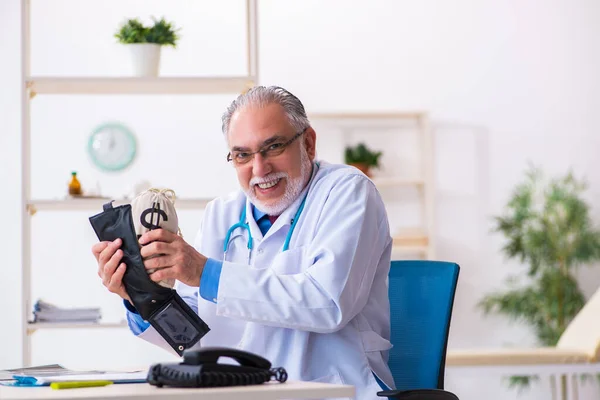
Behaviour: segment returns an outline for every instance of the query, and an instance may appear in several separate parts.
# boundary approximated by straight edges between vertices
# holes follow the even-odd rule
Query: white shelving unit
[[[32,77],[27,80],[27,87],[32,97],[38,94],[76,94],[99,95],[131,95],[148,94],[152,95],[207,94],[240,93],[252,86],[255,81],[255,76],[250,75],[243,77],[170,77],[144,78],[126,77],[108,78],[48,77]]]
[[[32,323],[28,323],[28,334],[31,334],[40,329],[83,329],[81,328],[90,329],[120,328],[127,327],[127,321],[120,321],[122,322],[108,323],[71,323],[67,322],[61,323],[48,323],[44,322]]]
[[[57,200],[31,199],[31,144],[30,103],[36,96],[49,94],[76,95],[184,95],[239,94],[255,85],[258,79],[258,57],[257,4],[256,0],[246,0],[246,19],[247,75],[227,77],[165,77],[149,78],[127,77],[60,77],[32,76],[30,72],[30,16],[31,0],[21,0],[22,22],[21,48],[22,52],[22,129],[21,136],[22,158],[22,333],[23,340],[22,363],[25,367],[31,365],[32,352],[31,345],[31,335],[40,329],[108,329],[123,328],[127,326],[126,322],[110,323],[35,323],[29,321],[32,310],[31,287],[32,266],[31,261],[31,217],[42,211],[59,211],[94,210],[110,199],[96,198],[69,198]],[[212,199],[191,199],[179,198],[176,202],[177,209],[201,209]],[[128,201],[122,199],[115,201],[116,205]]]
[[[352,113],[315,113],[308,115],[311,122],[319,121],[343,130],[369,127],[384,127],[389,128],[401,123],[412,122],[416,127],[419,137],[421,172],[419,176],[409,177],[372,177],[373,181],[379,189],[399,187],[413,187],[418,190],[422,225],[401,231],[393,236],[392,259],[413,258],[420,258],[431,259],[435,258],[434,249],[434,205],[433,144],[428,115],[424,112],[388,112],[384,113],[372,112],[354,112]]]
[[[66,212],[86,210],[98,210],[101,205],[113,198],[96,198],[31,199],[31,144],[30,103],[36,96],[49,94],[130,95],[140,95],[239,94],[258,83],[258,51],[257,0],[246,0],[247,16],[247,75],[230,77],[170,77],[146,78],[124,77],[62,77],[30,76],[30,0],[21,0],[22,14],[22,129],[21,133],[22,161],[22,291],[22,335],[23,339],[22,366],[30,366],[32,357],[31,334],[43,329],[120,329],[127,326],[126,322],[108,323],[33,323],[29,321],[32,310],[31,285],[32,270],[31,259],[31,219],[37,212]],[[421,132],[424,176],[410,178],[390,177],[373,179],[377,186],[382,188],[395,187],[415,187],[419,189],[423,205],[423,219],[426,225],[410,232],[394,237],[394,257],[411,257],[415,255],[433,259],[433,190],[431,140],[426,113],[342,113],[337,114],[311,114],[309,119],[325,119],[333,122],[352,125],[362,121],[372,124],[378,121],[411,120],[417,121]],[[202,209],[212,199],[202,198],[178,198],[175,205],[179,209]],[[115,205],[126,203],[128,199],[116,199]]]
[[[87,210],[97,210],[102,208],[102,205],[115,199],[109,198],[68,198],[63,200],[37,200],[33,199],[28,202],[26,206],[30,215],[33,215],[39,211],[64,211]],[[203,209],[213,198],[178,198],[176,201],[176,208],[185,210]],[[131,199],[116,199],[113,204],[115,206],[130,203]]]

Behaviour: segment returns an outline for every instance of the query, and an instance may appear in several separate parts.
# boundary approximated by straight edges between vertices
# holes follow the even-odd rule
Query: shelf
[[[406,229],[392,237],[392,257],[397,256],[417,255],[426,256],[429,252],[429,239],[423,231],[419,229]]]
[[[308,119],[331,120],[338,120],[342,119],[347,120],[371,120],[375,119],[379,120],[386,119],[388,120],[393,119],[417,119],[425,117],[428,113],[416,111],[414,112],[361,112],[335,113],[313,113],[308,115]]]
[[[126,77],[32,77],[27,80],[27,86],[30,90],[32,95],[39,94],[152,94],[222,94],[241,93],[253,86],[255,79],[250,76],[242,76],[238,77],[168,77],[148,78]]]
[[[372,180],[377,187],[383,187],[406,186],[423,186],[426,182],[422,179],[416,178],[412,179],[408,178],[379,177],[373,177]]]
[[[393,237],[392,254],[397,255],[404,255],[415,254],[426,255],[429,251],[429,237],[418,229],[407,229],[398,234]]]
[[[397,234],[393,238],[393,246],[398,246],[411,247],[415,246],[420,247],[427,247],[429,243],[428,237],[425,233],[418,229],[406,229]]]
[[[398,246],[394,245],[392,248],[392,257],[394,256],[403,255],[401,256],[417,254],[420,255],[425,255],[429,252],[429,248],[426,246]]]
[[[111,198],[69,198],[62,199],[38,200],[32,199],[27,204],[27,208],[34,213],[38,211],[61,211],[102,209],[102,205],[113,199]],[[373,178],[373,182],[380,188],[386,187],[405,186],[420,186],[424,185],[424,181],[419,179],[397,178]],[[199,209],[203,209],[214,198],[178,198],[175,202],[176,209],[188,210]],[[132,199],[116,199],[113,204],[115,206],[130,203]]]
[[[33,334],[36,330],[45,329],[79,329],[83,328],[88,329],[108,329],[128,327],[127,322],[123,321],[121,322],[108,323],[92,322],[56,322],[52,323],[48,322],[39,322],[35,323],[31,322],[27,324],[27,330],[28,334]]]
[[[28,210],[33,214],[38,211],[62,211],[85,210],[95,210],[102,211],[102,205],[113,199],[110,198],[68,198],[61,200],[31,200],[27,205]],[[184,210],[203,209],[213,198],[182,198],[175,200],[175,206],[177,210]],[[131,203],[131,199],[114,200],[113,206]]]

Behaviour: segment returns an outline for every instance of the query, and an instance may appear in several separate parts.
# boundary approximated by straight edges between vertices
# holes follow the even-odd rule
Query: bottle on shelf
[[[71,174],[72,176],[71,180],[68,186],[68,191],[69,195],[74,196],[81,196],[82,192],[81,185],[77,177],[77,172],[73,171]]]

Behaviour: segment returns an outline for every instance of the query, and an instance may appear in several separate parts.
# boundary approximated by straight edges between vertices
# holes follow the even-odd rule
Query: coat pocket
[[[301,273],[306,269],[306,246],[302,246],[287,250],[276,255],[271,265],[271,269],[278,275],[291,275]]]

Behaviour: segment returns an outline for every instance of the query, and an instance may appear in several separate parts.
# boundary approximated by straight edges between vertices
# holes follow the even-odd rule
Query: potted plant
[[[162,18],[159,21],[152,17],[153,23],[151,26],[146,26],[136,18],[126,20],[119,28],[115,35],[119,42],[128,46],[131,52],[133,69],[136,76],[150,77],[154,77],[158,76],[162,46],[171,46],[175,48],[179,39],[178,33],[179,29],[175,29],[171,23]]]
[[[545,181],[540,169],[532,167],[528,172],[525,181],[517,186],[508,203],[504,215],[495,217],[495,231],[503,234],[507,240],[502,250],[508,258],[514,258],[526,264],[523,276],[511,276],[507,283],[507,290],[489,294],[478,303],[485,313],[497,312],[514,320],[524,322],[532,328],[541,346],[555,346],[569,323],[586,303],[574,274],[577,268],[590,265],[600,260],[600,231],[594,227],[589,214],[589,207],[581,196],[587,185],[578,180],[569,172],[566,176]],[[512,376],[510,382],[512,387],[526,387],[533,376]]]
[[[364,143],[360,143],[355,146],[346,147],[345,152],[345,163],[353,166],[359,169],[367,176],[371,177],[371,168],[379,168],[379,159],[383,152],[377,152],[370,150]]]

